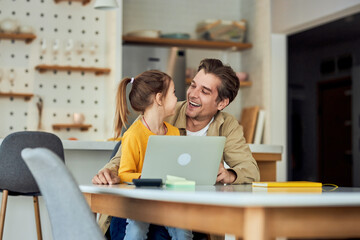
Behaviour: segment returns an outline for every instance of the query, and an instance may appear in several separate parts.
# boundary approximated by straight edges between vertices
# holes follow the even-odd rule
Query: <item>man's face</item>
[[[196,74],[190,85],[187,92],[187,97],[188,103],[186,111],[186,116],[195,120],[200,121],[210,120],[217,112],[218,110],[222,110],[225,106],[223,106],[223,101],[217,103],[218,92],[217,87],[221,84],[221,80],[213,74],[206,74],[203,69]]]

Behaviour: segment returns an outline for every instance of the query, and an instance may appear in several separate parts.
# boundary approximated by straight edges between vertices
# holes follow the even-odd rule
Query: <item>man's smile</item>
[[[191,101],[189,101],[189,104],[193,107],[199,107],[202,105]]]

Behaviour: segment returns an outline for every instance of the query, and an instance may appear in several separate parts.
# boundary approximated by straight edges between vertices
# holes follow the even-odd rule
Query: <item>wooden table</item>
[[[161,189],[137,189],[131,186],[123,185],[108,186],[90,185],[81,185],[80,187],[93,212],[97,212],[119,217],[128,218],[164,225],[190,229],[197,231],[218,234],[232,234],[247,240],[259,240],[272,239],[276,237],[303,238],[319,238],[360,237],[360,188],[340,188],[332,192],[321,192],[321,189],[299,189],[300,192],[293,192],[293,189],[285,189],[274,193],[252,189],[251,185],[205,186],[200,186],[188,191]]]

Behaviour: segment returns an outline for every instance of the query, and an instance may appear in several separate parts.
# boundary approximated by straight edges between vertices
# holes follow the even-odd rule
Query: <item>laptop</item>
[[[165,182],[167,175],[182,177],[196,182],[196,185],[214,185],[216,182],[217,175],[226,139],[226,137],[214,136],[162,136],[152,135],[149,138],[145,155],[141,178],[160,178]]]

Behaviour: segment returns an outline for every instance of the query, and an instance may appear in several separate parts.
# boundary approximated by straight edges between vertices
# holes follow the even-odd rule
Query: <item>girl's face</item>
[[[173,115],[175,112],[175,107],[177,102],[177,98],[175,94],[175,88],[174,83],[171,79],[170,83],[166,96],[163,103],[164,110],[165,116],[166,117]]]

